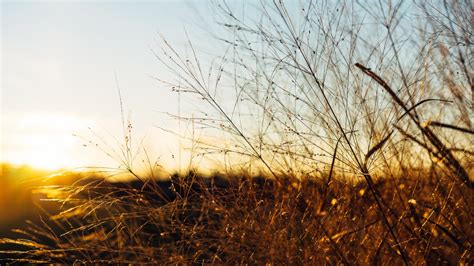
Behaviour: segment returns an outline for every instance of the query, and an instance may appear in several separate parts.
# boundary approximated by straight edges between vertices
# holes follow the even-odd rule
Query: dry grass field
[[[202,108],[198,114],[179,113],[170,116],[189,126],[186,134],[176,133],[188,144],[189,164],[180,174],[164,174],[160,180],[154,176],[158,162],[137,159],[131,123],[125,119],[122,103],[123,142],[115,154],[120,167],[112,173],[82,173],[67,179],[72,181],[36,189],[35,208],[44,209],[42,218],[19,228],[7,237],[0,239],[0,253],[5,262],[55,263],[170,264],[406,265],[474,265],[474,163],[474,4],[470,1],[303,1],[297,5],[275,0],[261,2],[248,10],[220,1],[214,3],[218,32],[211,32],[213,51],[220,54],[207,61],[205,49],[196,47],[190,39],[183,51],[163,38],[160,48],[153,51],[159,64],[166,66],[176,79],[154,78],[182,97],[188,97]],[[205,160],[211,161],[215,168],[215,174],[204,174],[199,164]],[[118,171],[129,176],[126,181],[112,182],[108,176]],[[144,162],[146,171],[138,172],[136,166]]]
[[[377,180],[374,184],[378,199],[382,204],[382,213],[365,182],[348,182],[335,178],[328,183],[318,180],[308,179],[301,181],[284,178],[279,182],[263,177],[251,177],[239,175],[203,177],[190,172],[187,176],[174,175],[169,181],[139,181],[115,183],[106,182],[101,178],[86,178],[57,190],[42,192],[60,202],[62,207],[49,208],[50,216],[17,230],[14,239],[2,239],[3,247],[9,244],[10,251],[5,251],[4,258],[40,263],[99,263],[192,264],[196,263],[235,264],[403,264],[398,246],[412,264],[442,265],[447,264],[469,264],[473,262],[472,241],[474,237],[472,204],[474,197],[469,188],[457,189],[448,178],[441,176],[429,178],[427,174],[411,172],[401,178]],[[382,219],[385,213],[398,242],[391,239]]]

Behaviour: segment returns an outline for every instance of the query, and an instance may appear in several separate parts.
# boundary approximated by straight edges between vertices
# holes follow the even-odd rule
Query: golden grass
[[[169,182],[154,182],[108,183],[101,179],[84,179],[75,185],[61,188],[70,192],[64,197],[55,199],[64,202],[64,211],[45,220],[43,225],[35,225],[23,232],[29,240],[5,240],[1,242],[25,246],[28,251],[9,253],[10,257],[52,263],[172,263],[279,264],[398,264],[403,262],[383,223],[380,212],[366,184],[333,179],[326,189],[326,183],[309,179],[302,181],[281,178],[284,182],[278,183],[262,177],[252,178],[235,175],[228,177],[215,176],[207,179],[191,173],[183,177],[174,176]],[[438,176],[435,181],[422,174],[413,174],[395,179],[379,179],[375,185],[402,248],[412,264],[468,264],[472,262],[473,214],[471,209],[474,196],[469,189],[442,176]]]
[[[156,78],[176,92],[190,94],[208,106],[198,114],[172,116],[190,123],[192,134],[181,137],[190,143],[191,156],[188,169],[198,168],[201,158],[216,159],[227,171],[208,178],[192,172],[182,176],[172,175],[168,181],[156,182],[152,175],[142,176],[135,171],[137,147],[132,147],[131,122],[125,121],[122,100],[120,96],[124,143],[113,153],[124,171],[136,181],[111,183],[105,178],[84,177],[71,184],[48,188],[49,200],[60,204],[61,208],[21,231],[18,239],[3,239],[1,243],[18,246],[15,251],[3,252],[8,260],[55,263],[232,264],[370,264],[378,265],[423,264],[473,264],[474,220],[473,146],[474,88],[472,76],[472,46],[473,4],[469,1],[396,1],[374,5],[343,1],[312,1],[298,9],[281,1],[264,2],[251,14],[261,14],[254,24],[243,12],[234,12],[229,5],[215,3],[223,31],[216,39],[223,47],[223,54],[204,63],[190,40],[184,53],[165,40],[157,59],[177,77],[169,81]],[[151,173],[159,165],[145,156]],[[260,177],[252,177],[255,171],[267,172]]]

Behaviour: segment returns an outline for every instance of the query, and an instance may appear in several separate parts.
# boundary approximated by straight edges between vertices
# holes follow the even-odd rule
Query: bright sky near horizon
[[[47,1],[18,1],[1,1],[1,129],[1,154],[0,161],[52,169],[62,167],[105,166],[118,166],[117,162],[109,159],[100,149],[84,145],[89,140],[100,143],[102,138],[113,148],[118,149],[122,132],[119,100],[115,78],[116,74],[125,105],[126,113],[130,112],[135,136],[139,141],[143,138],[146,147],[153,156],[160,157],[160,162],[173,167],[177,165],[177,138],[160,130],[154,126],[172,126],[177,123],[163,112],[177,113],[177,95],[147,75],[166,77],[167,73],[153,55],[151,49],[156,49],[161,35],[178,47],[183,46],[186,40],[184,28],[192,28],[197,21],[202,22],[201,16],[210,17],[205,4],[189,1]],[[106,145],[102,144],[103,149],[110,152]]]

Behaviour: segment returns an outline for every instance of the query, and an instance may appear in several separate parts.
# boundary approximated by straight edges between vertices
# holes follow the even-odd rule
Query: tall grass
[[[363,182],[349,183],[345,180],[334,179],[327,190],[322,181],[280,179],[284,185],[264,178],[252,178],[241,176],[203,178],[191,173],[186,176],[175,176],[167,182],[150,181],[112,184],[101,179],[87,179],[70,186],[64,186],[53,196],[64,204],[64,210],[23,231],[17,231],[24,236],[14,240],[3,239],[2,243],[20,245],[24,251],[11,251],[8,257],[22,261],[53,263],[206,263],[232,264],[249,263],[262,264],[270,262],[280,264],[332,264],[336,263],[353,264],[397,264],[402,261],[394,242],[390,237],[374,199]],[[421,175],[399,177],[397,189],[393,182],[387,179],[374,183],[381,199],[390,203],[390,209],[401,215],[391,220],[401,245],[409,262],[415,264],[471,263],[472,259],[472,215],[467,209],[474,198],[470,192],[465,200],[461,199],[463,190],[455,189],[448,177],[441,177],[435,182]]]
[[[222,174],[207,179],[191,171],[184,176],[176,175],[162,183],[135,175],[128,156],[126,169],[139,180],[128,184],[113,184],[100,179],[86,179],[73,186],[63,187],[57,199],[64,203],[65,210],[26,234],[30,240],[3,240],[30,246],[31,250],[23,253],[29,260],[51,262],[182,263],[375,264],[415,264],[472,263],[473,182],[472,178],[474,101],[472,47],[473,4],[469,1],[401,1],[388,2],[314,1],[288,4],[281,1],[265,2],[249,7],[235,7],[219,2],[215,3],[216,23],[222,30],[215,34],[214,46],[221,44],[223,53],[210,62],[202,59],[190,39],[185,54],[165,40],[155,55],[177,78],[171,81],[156,78],[174,90],[194,96],[209,107],[199,115],[177,117],[197,125],[206,139],[192,137],[194,156],[218,159],[226,171]],[[130,150],[126,139],[126,155]],[[49,223],[57,224],[53,231]],[[251,178],[259,173],[264,177]]]

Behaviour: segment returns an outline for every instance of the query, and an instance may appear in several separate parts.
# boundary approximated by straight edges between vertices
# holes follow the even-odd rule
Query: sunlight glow
[[[34,167],[50,170],[81,165],[81,161],[78,155],[78,148],[81,144],[81,140],[73,135],[75,133],[86,128],[87,121],[83,118],[67,114],[45,113],[29,113],[7,117],[4,122],[4,127],[10,129],[4,134],[2,146],[3,160],[15,164],[27,164]]]

